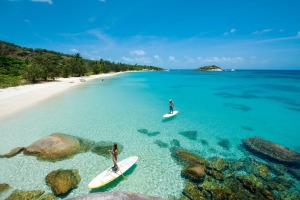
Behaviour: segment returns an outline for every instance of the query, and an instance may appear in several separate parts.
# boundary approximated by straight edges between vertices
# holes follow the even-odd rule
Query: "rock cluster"
[[[183,168],[181,172],[182,177],[186,179],[186,184],[184,189],[180,198],[181,200],[190,199],[259,199],[263,200],[268,199],[286,199],[297,200],[300,194],[294,181],[289,176],[285,176],[288,171],[287,167],[281,165],[277,169],[272,163],[271,165],[248,158],[241,160],[227,160],[215,157],[207,159],[181,148],[172,148],[171,151],[172,156],[178,164],[182,165]]]

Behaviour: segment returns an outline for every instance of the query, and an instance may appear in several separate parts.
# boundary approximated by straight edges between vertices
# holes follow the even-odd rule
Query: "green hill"
[[[62,77],[80,76],[104,73],[137,70],[162,70],[162,68],[152,66],[140,65],[133,65],[120,63],[116,63],[100,59],[99,61],[84,59],[78,53],[74,55],[66,54],[44,49],[35,49],[18,46],[14,44],[3,41],[0,41],[0,88],[15,86],[23,84],[34,83],[42,81],[55,80],[55,78]]]

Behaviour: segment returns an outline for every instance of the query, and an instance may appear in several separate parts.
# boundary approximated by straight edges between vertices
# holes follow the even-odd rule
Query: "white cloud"
[[[136,58],[134,59],[138,62],[147,63],[151,63],[151,60],[149,58],[145,57],[138,57],[140,58]]]
[[[127,62],[134,62],[134,59],[133,59],[126,57],[122,57],[123,60]]]
[[[210,63],[239,63],[244,62],[244,59],[241,57],[210,57],[202,59],[201,58],[201,62]]]
[[[94,36],[101,41],[107,44],[109,45],[107,46],[111,46],[110,47],[114,45],[114,41],[107,35],[102,32],[102,31],[94,29],[95,30],[88,30],[86,33]],[[85,34],[84,32],[83,36]]]
[[[78,53],[79,51],[76,49],[74,48],[69,50],[74,53]]]
[[[29,21],[31,20],[26,19],[24,19],[24,22],[28,24],[32,23]]]
[[[174,62],[175,61],[175,57],[171,56],[169,56],[169,61]]]
[[[32,2],[36,2],[47,3],[51,5],[53,4],[52,0],[31,0]]]
[[[232,29],[231,28],[229,32],[226,32],[222,35],[228,36],[226,35],[232,34],[236,32],[236,30],[237,29],[233,28]]]
[[[145,52],[142,50],[133,50],[135,51],[131,51],[130,54],[135,55],[139,55],[140,56],[145,55]]]
[[[156,60],[160,60],[160,56],[158,55],[154,55],[154,57]]]
[[[257,31],[253,32],[252,34],[256,35],[260,35],[265,33],[273,31],[273,29],[263,29],[265,30]]]

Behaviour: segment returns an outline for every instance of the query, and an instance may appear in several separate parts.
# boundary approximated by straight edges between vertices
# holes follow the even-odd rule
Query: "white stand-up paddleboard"
[[[136,156],[132,156],[130,157],[125,159],[117,163],[117,165],[121,169],[115,172],[112,169],[113,166],[110,167],[101,173],[96,177],[88,184],[88,188],[97,188],[105,185],[109,183],[119,177],[121,174],[126,172],[138,159],[138,157]]]
[[[174,116],[180,112],[178,111],[173,111],[173,112],[171,115],[170,113],[163,115],[163,118],[168,118]]]

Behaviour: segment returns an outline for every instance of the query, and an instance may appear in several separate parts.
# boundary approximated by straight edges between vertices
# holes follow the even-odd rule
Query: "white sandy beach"
[[[117,72],[119,73],[114,73],[94,75],[82,77],[59,78],[52,82],[45,82],[37,84],[28,85],[6,88],[4,89],[0,89],[0,120],[22,111],[31,107],[53,96],[65,91],[70,88],[76,86],[80,84],[85,84],[79,79],[83,79],[86,81],[103,78],[123,73],[125,72]]]

